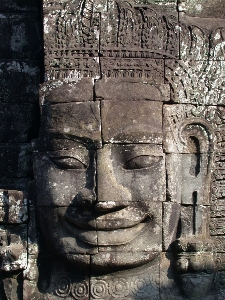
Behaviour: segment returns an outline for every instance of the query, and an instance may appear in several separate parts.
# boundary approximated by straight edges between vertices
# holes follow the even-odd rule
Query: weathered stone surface
[[[134,271],[130,270],[130,272],[121,272],[117,274],[112,274],[104,276],[98,277],[92,277],[90,282],[91,292],[91,299],[118,299],[122,298],[127,299],[147,299],[151,296],[151,299],[159,299],[159,260],[157,259],[153,264],[149,264],[145,270],[141,267]]]
[[[43,84],[43,85],[40,91],[40,104],[43,105],[49,103],[53,104],[56,103],[68,103],[73,102],[92,101],[94,100],[93,89],[94,89],[93,84],[93,80],[90,78],[80,78],[80,79],[68,81],[67,83],[64,82],[59,80],[54,82]]]
[[[175,9],[174,1],[163,3],[166,5],[160,5],[156,4],[151,7],[142,2],[128,4],[109,2],[93,3],[81,2],[71,6],[67,4],[63,5],[59,2],[53,5],[47,1],[43,4],[45,8],[44,13],[45,18],[44,37],[46,52],[45,61],[47,78],[50,80],[66,78],[73,78],[86,77],[99,78],[101,74],[106,77],[155,79],[153,75],[152,69],[157,69],[157,62],[154,67],[147,59],[170,57],[178,57],[179,50],[178,39],[179,34],[177,29],[178,19],[178,15]],[[88,30],[82,31],[83,26]],[[127,19],[126,14],[130,16]],[[93,20],[89,23],[87,20]],[[66,27],[66,31],[62,30]],[[141,58],[146,58],[146,61]]]
[[[22,11],[23,12],[28,12],[32,11],[33,12],[37,12],[39,7],[40,7],[37,0],[29,0],[29,2],[25,0],[2,0],[0,4],[0,11],[2,12],[6,12],[6,11],[11,13],[14,12]]]
[[[132,201],[134,202],[138,201],[142,202],[163,201],[165,200],[165,179],[162,174],[165,172],[164,161],[164,156],[160,145],[137,144],[135,145],[119,145],[109,144],[98,150],[97,165],[98,202],[113,201],[122,205]]]
[[[147,81],[153,84],[164,84],[164,65],[161,55],[157,53],[152,54],[150,50],[143,53],[143,50],[139,51],[134,51],[137,49],[133,49],[130,51],[125,50],[119,51],[111,51],[111,53],[106,49],[102,49],[101,53],[104,57],[100,60],[103,74],[103,78],[107,79],[109,77],[122,80],[131,79],[138,81],[141,79],[143,83],[143,81]],[[144,61],[142,58],[143,55],[147,57]],[[120,59],[116,58],[119,53]],[[152,59],[155,55],[157,59]],[[145,99],[146,95],[145,96],[142,100]],[[137,91],[134,93],[137,94]]]
[[[196,235],[205,237],[209,236],[209,207],[207,206],[195,205],[189,205],[187,206],[182,206],[181,209],[181,237],[182,237],[186,238],[196,234]]]
[[[109,236],[107,236],[107,231],[102,230],[101,228],[97,228],[98,241],[99,245],[99,251],[107,253],[116,251],[121,253],[121,258],[123,253],[132,252],[136,253],[149,252],[157,254],[162,250],[162,203],[158,202],[153,203],[148,203],[148,211],[149,217],[145,218],[142,222],[137,225],[130,228],[125,228],[117,229],[111,232],[109,232]],[[109,231],[110,224],[108,221],[108,229]],[[130,209],[133,214],[132,207],[132,203]],[[114,239],[116,235],[118,235],[118,239]],[[143,207],[139,212],[143,211]],[[121,209],[121,215],[123,212]],[[151,240],[151,243],[148,242]],[[106,226],[104,229],[106,230]]]
[[[163,246],[164,250],[168,250],[169,247],[175,240],[177,238],[178,224],[180,218],[181,210],[180,206],[178,203],[166,202],[164,203],[163,204]]]
[[[5,178],[1,178],[0,183],[0,188],[5,190],[17,190],[27,192],[28,188],[28,184],[31,179],[32,178],[7,178],[3,177]]]
[[[225,252],[225,239],[224,235],[220,235],[222,236],[212,236],[212,238],[214,241],[214,248],[216,252],[220,252],[221,253]]]
[[[140,101],[136,102],[130,101],[125,101],[121,102],[115,101],[102,101],[101,108],[103,141],[113,143],[146,143],[161,144],[162,140],[162,103],[155,101],[151,102],[147,101]]]
[[[211,218],[210,223],[210,233],[212,236],[217,235],[215,236],[220,235],[224,235],[225,231],[224,225],[225,219],[225,218]]]
[[[1,167],[0,172],[0,177],[4,179],[3,180],[4,182],[6,178],[17,178],[30,177],[32,173],[32,172],[31,149],[29,144],[19,144],[14,146],[10,144],[0,145],[0,163]]]
[[[162,203],[157,203],[146,204],[147,208],[139,208],[139,213],[141,214],[144,210],[145,214],[145,219],[137,225],[127,229],[127,221],[126,226],[122,227],[111,232],[109,232],[109,236],[107,236],[107,232],[102,230],[98,224],[97,230],[99,249],[100,252],[119,252],[123,253],[132,252],[136,253],[141,252],[149,252],[157,254],[162,250]],[[133,206],[131,203],[130,214],[134,215],[135,205]],[[119,211],[122,217],[123,210]],[[108,220],[108,231],[110,226],[110,224]],[[138,260],[136,257],[136,264],[138,264]],[[97,218],[97,224],[100,223]],[[147,213],[149,217],[146,217]],[[115,217],[117,215],[114,213]],[[148,242],[151,240],[151,243]]]
[[[1,248],[0,252],[1,262],[1,270],[7,271],[20,270],[24,270],[27,266],[27,225],[6,225],[1,227],[0,231],[1,241]]]
[[[22,272],[18,271],[14,271],[13,274],[12,273],[10,277],[8,274],[9,273],[3,273],[2,280],[3,286],[3,290],[1,294],[6,299],[22,299],[23,285],[23,283]]]
[[[164,150],[170,154],[166,156],[166,165],[168,172],[168,198],[175,202],[181,203],[187,205],[193,205],[194,201],[199,204],[209,205],[210,197],[210,186],[211,176],[212,164],[212,154],[216,140],[215,133],[217,127],[209,122],[211,117],[215,111],[215,107],[203,108],[198,112],[194,106],[184,105],[164,105]]]
[[[98,252],[97,243],[97,235],[95,227],[89,229],[82,224],[81,227],[79,225],[72,223],[70,219],[66,215],[67,207],[54,208],[46,207],[37,207],[38,221],[37,228],[42,230],[44,238],[40,235],[38,243],[40,248],[39,251],[41,253],[54,253],[62,257],[62,255],[65,259],[67,254],[92,254]],[[74,263],[81,263],[82,266],[83,261],[81,260],[82,256],[79,256],[78,259],[74,257]],[[48,227],[48,231],[43,229]],[[49,232],[52,234],[49,237]]]
[[[215,258],[213,254],[213,244],[212,240],[208,239],[201,239],[201,237],[193,237],[186,239],[181,239],[176,245],[178,253],[177,256],[176,271],[180,274],[179,279],[181,293],[190,299],[205,298],[209,294],[212,287],[214,277],[214,273],[216,266],[215,262]],[[196,282],[193,286],[192,282]]]
[[[96,200],[95,189],[96,188],[95,181],[96,180],[95,175],[96,169],[95,152],[92,150],[88,150],[84,145],[74,142],[74,147],[69,150],[65,150],[41,153],[36,155],[35,153],[34,162],[37,196],[37,206],[82,206],[86,205],[89,206]],[[43,175],[45,177],[45,181],[41,180]],[[52,189],[49,189],[50,185]]]
[[[20,191],[14,190],[0,190],[0,223],[7,223],[5,224],[11,223],[15,224],[27,222],[28,220],[28,202],[27,195]]]
[[[211,56],[213,57],[211,61],[206,60],[202,60],[201,55],[197,62],[193,58],[187,61],[180,61],[166,60],[165,72],[166,74],[166,82],[171,84],[172,94],[172,101],[180,103],[191,103],[201,105],[224,105],[224,81],[225,83],[224,74],[224,61],[217,61],[216,59],[217,55],[219,56],[218,60],[221,58],[221,50],[220,50],[223,46],[223,44],[217,46],[218,50]],[[218,90],[213,89],[215,85],[219,86]],[[198,53],[194,54],[198,56]]]
[[[101,144],[101,126],[100,113],[100,106],[98,102],[78,102],[74,103],[68,103],[51,105],[47,105],[42,107],[42,122],[41,126],[40,135],[43,140],[45,139],[48,141],[51,135],[51,134],[56,137],[66,139],[74,139],[74,141],[79,141],[88,144],[92,141],[92,143]],[[66,120],[64,119],[66,114]]]
[[[181,12],[185,12],[183,13],[193,17],[210,18],[225,18],[224,9],[225,11],[225,5],[223,1],[219,0],[212,1],[208,0],[179,0],[178,3],[178,10]]]
[[[95,94],[97,99],[112,100],[124,101],[131,100],[145,100],[166,101],[170,101],[170,90],[169,85],[163,84],[165,78],[162,78],[161,84],[155,85],[150,81],[148,82],[137,80],[122,81],[122,79],[113,81],[106,78],[104,78],[95,82]],[[154,75],[155,77],[155,72]]]
[[[65,298],[70,300],[78,298],[84,299],[88,299],[89,293],[89,287],[90,265],[90,257],[84,255],[80,256],[80,260],[85,261],[86,266],[81,267],[79,273],[74,272],[74,265],[72,261],[76,259],[78,261],[78,256],[70,254],[67,258],[67,261],[62,259],[56,263],[51,255],[43,254],[39,254],[39,269],[42,271],[39,275],[38,282],[37,282],[39,289],[34,286],[33,288],[35,292],[31,295],[34,296],[35,294],[35,299],[56,299]],[[70,263],[68,264],[69,259]]]
[[[0,143],[25,143],[30,141],[31,139],[36,137],[38,133],[35,125],[37,124],[38,120],[38,106],[31,104],[10,104],[0,104],[0,133],[1,131],[0,138]]]
[[[38,103],[38,94],[40,75],[40,71],[38,65],[28,61],[28,60],[21,61],[19,60],[15,60],[11,61],[1,60],[0,63],[0,78],[1,82],[0,101],[2,103]]]
[[[168,300],[172,299],[179,300],[183,300],[183,295],[180,294],[179,288],[177,284],[175,283],[176,281],[176,273],[174,269],[175,261],[174,255],[168,252],[167,253],[163,252],[160,257],[160,296],[162,300]]]
[[[38,22],[35,18],[25,14],[23,15],[17,14],[19,15],[13,16],[9,19],[7,15],[1,15],[0,20],[0,31],[4,33],[1,36],[1,47],[0,51],[1,59],[33,59],[38,58],[41,50],[41,38],[39,34],[39,26]]]

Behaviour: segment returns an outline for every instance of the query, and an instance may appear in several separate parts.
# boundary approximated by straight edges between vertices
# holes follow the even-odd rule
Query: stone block
[[[38,106],[33,104],[11,104],[7,103],[5,104],[0,104],[0,110],[1,108],[0,115],[0,143],[25,143],[30,141],[31,139],[36,137],[38,133],[37,122],[38,124],[38,116],[39,112],[38,110]]]
[[[32,178],[0,178],[0,189],[13,190],[17,190],[27,192],[28,190],[28,184],[31,179]]]
[[[187,60],[181,61],[165,60],[165,73],[166,83],[171,83],[171,98],[174,102],[181,103],[190,103],[200,105],[224,105],[224,84],[225,80],[224,75],[224,70],[225,66],[223,61],[216,60],[216,56],[220,59],[221,55],[220,51],[215,50],[213,55],[214,58],[210,60],[204,59],[206,60],[200,59],[196,62],[192,57]],[[220,88],[216,90],[215,86],[219,86]],[[203,54],[198,54],[201,56]]]
[[[146,251],[156,252],[161,250],[162,246],[162,205],[159,201],[158,203],[146,204],[146,212],[144,216],[142,222],[140,216],[144,209],[139,209],[139,214],[138,218],[134,219],[135,203],[130,209],[130,222],[124,220],[123,225],[119,225],[121,222],[121,217],[123,216],[123,211],[126,211],[126,209],[122,210],[117,213],[111,213],[111,218],[106,216],[103,220],[103,217],[96,217],[97,232],[99,251],[102,252],[114,251],[126,253],[128,251],[132,251],[136,253]],[[121,216],[120,218],[118,217],[119,213]]]
[[[169,300],[173,299],[178,300],[183,300],[183,297],[179,290],[179,289],[178,285],[174,282],[176,282],[176,276],[174,267],[176,263],[174,256],[172,253],[168,253],[162,252],[160,258],[160,296],[162,300]]]
[[[50,295],[51,294],[53,293],[57,298],[55,299],[61,299],[59,298],[65,297],[69,300],[78,299],[88,300],[90,299],[89,288],[89,278],[86,278],[82,280],[81,276],[71,276],[67,274],[65,274],[61,271],[56,275],[51,277],[51,284],[48,290]]]
[[[10,38],[11,31],[11,27],[9,31],[9,25],[10,23],[6,16],[4,18],[0,18],[0,40],[1,44],[0,57],[2,58],[6,58],[6,59],[10,58],[10,53],[11,51],[10,46],[11,36]]]
[[[219,18],[224,19],[225,17],[225,12],[224,14],[225,9],[225,5],[223,1],[217,0],[213,1],[213,2],[209,0],[193,0],[195,1],[189,0],[180,0],[178,6],[178,10],[186,15],[193,17],[208,18],[212,19],[215,18]]]
[[[96,224],[98,224],[97,232],[99,248],[100,255],[104,255],[104,253],[113,252],[118,252],[122,253],[131,252],[137,253],[144,252],[148,252],[155,253],[156,256],[162,249],[162,203],[158,202],[146,204],[145,208],[139,209],[140,214],[145,212],[144,218],[141,223],[139,218],[139,224],[126,229],[127,221],[122,228],[115,228],[114,230],[108,231],[108,237],[107,234],[107,230],[104,231],[100,226],[100,220],[96,219]],[[124,211],[129,210],[130,209],[123,209],[118,214],[114,213],[115,216],[121,214],[120,221]],[[130,210],[134,216],[135,204],[132,210],[132,202],[131,204]],[[110,221],[107,222],[109,223],[105,222],[105,228],[106,224],[110,229]],[[112,218],[114,217],[112,212],[111,214]],[[146,217],[147,213],[149,215]]]
[[[212,236],[212,238],[214,242],[214,249],[216,252],[223,253],[225,252],[225,238],[222,234],[221,236]]]
[[[16,224],[23,223],[28,221],[28,206],[27,208],[28,202],[27,195],[20,191],[16,190],[0,190],[0,223],[2,223],[11,224],[9,223]]]
[[[194,206],[188,205],[190,206],[182,206],[181,209],[181,237],[187,238],[193,235],[201,236],[206,238],[209,237],[209,210],[210,210],[208,206]],[[210,226],[213,225],[211,221]]]
[[[216,141],[214,128],[211,123],[215,122],[215,128],[217,125],[215,110],[215,106],[202,108],[200,113],[191,105],[181,105],[164,105],[163,109],[164,113],[163,126],[164,131],[163,144],[166,153],[170,153],[166,155],[166,166],[168,174],[168,193],[167,195],[172,201],[185,204],[192,204],[194,199],[198,204],[209,205],[210,197],[210,188],[212,165],[212,154]],[[212,122],[209,121],[210,112],[214,117]]]
[[[20,270],[26,269],[27,265],[27,225],[2,225],[0,229],[1,247],[0,255],[1,259],[1,270],[5,271],[9,271]]]
[[[23,283],[22,272],[17,270],[16,271],[10,272],[3,272],[2,280],[2,284],[4,287],[1,294],[2,296],[3,297],[7,299],[17,299],[22,300],[23,294]]]
[[[117,143],[146,143],[161,144],[162,140],[162,103],[155,101],[125,101],[121,102],[115,101],[107,101],[103,100],[101,104],[102,124],[102,128],[103,138],[104,142]]]
[[[25,60],[23,61],[14,60],[12,61],[8,61],[0,60],[0,78],[1,82],[0,101],[2,103],[38,103],[38,93],[40,77],[39,72],[40,74],[39,68],[37,62],[35,66],[35,64]]]
[[[225,267],[225,253],[217,253],[215,259],[216,266],[218,271],[224,271]]]
[[[111,201],[122,206],[127,203],[140,201],[148,204],[157,201],[165,201],[165,178],[164,173],[165,171],[164,156],[160,145],[144,144],[131,144],[127,145],[107,144],[103,148],[98,150],[97,157],[97,174],[98,196],[98,202],[106,202]]]
[[[144,51],[141,49],[135,48],[129,51],[129,50],[118,49],[112,50],[108,53],[107,49],[102,48],[101,52],[102,57],[100,62],[101,64],[101,68],[103,79],[110,80],[110,79],[114,80],[129,81],[137,81],[148,82],[153,85],[159,85],[164,83],[164,63],[162,59],[162,54],[158,52],[154,53],[154,51]],[[134,94],[133,97],[137,98],[145,94],[138,93],[137,89],[131,87],[129,88],[130,95],[133,90]],[[143,100],[147,97],[148,100],[152,95],[152,89],[142,86],[148,92],[142,100]],[[120,91],[120,86],[118,86],[118,89],[114,90],[114,93]],[[136,83],[136,88],[139,87]],[[143,60],[143,58],[146,54],[146,56]],[[129,87],[127,84],[126,88]],[[152,58],[156,57],[157,59]]]
[[[219,218],[211,218],[210,221],[210,226],[209,224],[210,230],[210,235],[214,236],[215,235],[224,235],[225,231],[225,227],[224,226],[225,222],[225,218],[221,218],[223,217]]]
[[[2,0],[0,4],[0,11],[3,12],[11,12],[9,13],[16,12],[38,12],[39,6],[39,4],[37,0],[31,0],[28,2],[25,0]]]
[[[91,300],[96,299],[103,299],[107,300],[120,299],[120,298],[125,299],[155,299],[153,300],[159,299],[159,261],[157,258],[155,261],[147,266],[140,267],[133,270],[125,271],[118,272],[103,276],[92,276],[90,282],[90,286]]]
[[[97,245],[97,237],[96,228],[91,227],[91,225],[84,227],[84,219],[81,227],[73,222],[72,224],[71,220],[66,214],[67,207],[57,207],[53,208],[47,207],[37,207],[37,220],[38,240],[38,244],[40,248],[39,253],[46,254],[50,253],[66,259],[67,254],[73,254],[75,255],[80,254],[85,256],[87,254],[93,254],[98,252]],[[74,257],[75,262],[77,257]]]
[[[23,178],[32,176],[32,171],[31,152],[30,145],[28,144],[18,144],[15,146],[13,146],[9,144],[5,144],[0,146],[0,163],[1,167],[0,172],[0,178],[4,178],[2,181],[2,185],[6,180],[7,182],[6,178],[14,178],[16,182],[16,178]]]
[[[96,168],[95,153],[93,150],[89,150],[81,144],[74,142],[73,148],[69,150],[65,150],[40,153],[35,153],[34,158],[34,165],[37,196],[37,205],[40,206],[86,206],[84,205],[90,206],[96,199],[95,191],[96,183],[95,185],[96,177]]]
[[[174,154],[167,154],[166,157],[166,162],[167,182],[168,186],[166,195],[167,197],[170,201],[179,203],[181,202],[182,184],[181,186],[182,174],[182,154],[176,154],[172,153]]]
[[[68,261],[59,258],[59,261],[56,263],[51,255],[47,254],[39,254],[39,273],[38,280],[35,282],[30,280],[24,287],[24,293],[26,290],[26,294],[41,300],[47,298],[52,299],[56,299],[65,298],[70,300],[78,298],[83,299],[88,299],[89,293],[90,260],[90,256],[81,255],[80,257],[72,254],[67,256]],[[75,260],[75,256],[77,261],[82,261],[86,264],[81,266],[73,262],[71,260]],[[79,267],[79,274],[73,271]]]
[[[42,122],[41,126],[40,133],[41,138],[49,139],[49,135],[52,134],[57,138],[70,139],[74,139],[74,141],[82,142],[90,145],[92,144],[101,144],[101,131],[100,110],[100,106],[98,102],[78,102],[74,103],[68,103],[51,105],[47,105],[42,107]]]
[[[176,104],[172,105],[163,105],[163,139],[164,149],[166,153],[199,154],[209,153],[214,151],[214,145],[216,144],[215,129],[221,122],[223,118],[219,118],[216,112],[218,108],[214,106],[202,106],[199,110],[193,105]],[[221,112],[222,117],[223,112]]]
[[[59,80],[54,82],[43,84],[40,91],[40,104],[43,105],[49,103],[53,104],[56,103],[64,103],[93,101],[94,100],[93,85],[93,80],[90,78],[80,78],[76,80],[72,80],[66,83],[67,82],[59,81]]]
[[[216,203],[210,206],[210,214],[212,218],[216,218],[225,217],[225,205],[217,205],[217,203]]]
[[[116,101],[139,100],[165,101],[165,102],[170,100],[170,90],[169,85],[163,84],[155,84],[148,82],[137,80],[113,80],[108,78],[104,78],[95,82],[95,94],[97,99],[112,100]],[[163,80],[164,83],[164,77]]]
[[[37,19],[21,18],[22,19],[11,19],[11,33],[10,48],[11,58],[24,59],[36,59],[40,58],[42,48],[41,37],[41,25]]]
[[[225,191],[224,193],[225,186],[223,181],[216,181],[214,185],[212,191],[212,198],[215,203],[215,204],[219,206],[224,205],[224,201]]]
[[[225,31],[224,24],[221,26],[220,26],[213,30],[213,31],[210,36],[211,47],[210,48],[210,60],[224,61],[225,60],[224,51],[225,50],[224,39]],[[221,63],[222,65],[224,64],[222,63]]]
[[[0,41],[2,45],[0,53],[1,55],[1,59],[36,59],[39,57],[41,50],[41,46],[40,25],[37,20],[30,18],[25,15],[19,15],[13,18],[8,18],[7,15],[1,15],[0,22],[0,32],[2,32]]]
[[[176,203],[168,202],[164,202],[163,205],[163,246],[164,250],[169,250],[171,243],[175,241],[177,237],[178,225],[179,220],[181,211],[180,204]]]
[[[128,270],[142,266],[147,264],[151,264],[157,260],[159,256],[159,252],[137,251],[115,252],[103,252],[105,251],[92,255],[91,264],[91,269],[92,275],[110,274],[111,273],[117,271],[117,272],[123,270]]]

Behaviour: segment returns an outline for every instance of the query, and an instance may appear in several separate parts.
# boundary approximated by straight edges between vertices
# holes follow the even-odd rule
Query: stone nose
[[[91,206],[96,200],[96,194],[94,190],[95,189],[83,188],[76,196],[74,200],[75,200],[76,205],[81,206]]]
[[[97,209],[102,210],[115,209],[113,208],[123,207],[127,206],[131,199],[131,194],[128,188],[124,186],[120,183],[121,175],[119,172],[119,168],[117,164],[116,160],[114,161],[112,156],[111,149],[106,147],[102,149],[98,150],[97,159],[97,174],[96,178],[97,188],[97,200],[98,204],[96,206]]]

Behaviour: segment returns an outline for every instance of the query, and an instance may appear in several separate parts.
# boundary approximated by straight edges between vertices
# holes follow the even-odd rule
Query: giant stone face
[[[40,89],[41,125],[39,138],[34,144],[34,166],[38,223],[40,230],[39,249],[40,275],[49,257],[54,261],[49,268],[49,280],[40,276],[39,283],[40,289],[48,297],[75,299],[185,299],[209,299],[223,281],[224,241],[223,220],[224,152],[224,25],[221,20],[223,13],[214,16],[213,22],[208,22],[212,10],[202,5],[203,0],[195,7],[188,1],[112,1],[53,1],[44,0],[45,82]],[[220,280],[214,280],[215,270],[219,270]],[[217,1],[216,8],[222,5]]]
[[[134,101],[119,101],[111,95],[112,99],[108,100],[65,103],[48,103],[43,109],[41,136],[39,153],[35,154],[35,169],[36,183],[39,188],[37,203],[39,207],[40,223],[47,240],[53,252],[60,254],[92,254],[93,268],[114,269],[128,268],[144,264],[153,259],[162,251],[162,206],[166,196],[165,163],[165,155],[162,148],[162,102],[146,100]],[[135,253],[135,259],[131,258],[126,259],[127,252]],[[50,94],[51,102],[57,96]]]

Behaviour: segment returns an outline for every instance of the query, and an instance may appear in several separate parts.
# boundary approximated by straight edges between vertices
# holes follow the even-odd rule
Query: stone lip
[[[142,222],[148,217],[148,212],[137,211],[137,208],[135,207],[132,209],[131,205],[124,207],[119,206],[113,209],[109,209],[104,211],[98,211],[98,206],[96,211],[85,207],[77,207],[79,208],[73,207],[67,208],[65,215],[61,217],[70,223],[77,227],[85,229],[98,230],[102,230],[106,231],[129,228],[133,227]]]
[[[144,230],[149,226],[150,221],[146,215],[143,221],[143,217],[140,219],[132,222],[128,222],[124,224],[122,228],[116,224],[116,219],[107,220],[103,220],[99,222],[97,217],[93,222],[92,225],[87,225],[82,222],[82,224],[77,220],[73,219],[66,214],[61,217],[62,222],[63,226],[77,238],[88,244],[102,246],[111,246],[127,244],[131,241]],[[96,221],[97,226],[95,226],[95,221]]]

